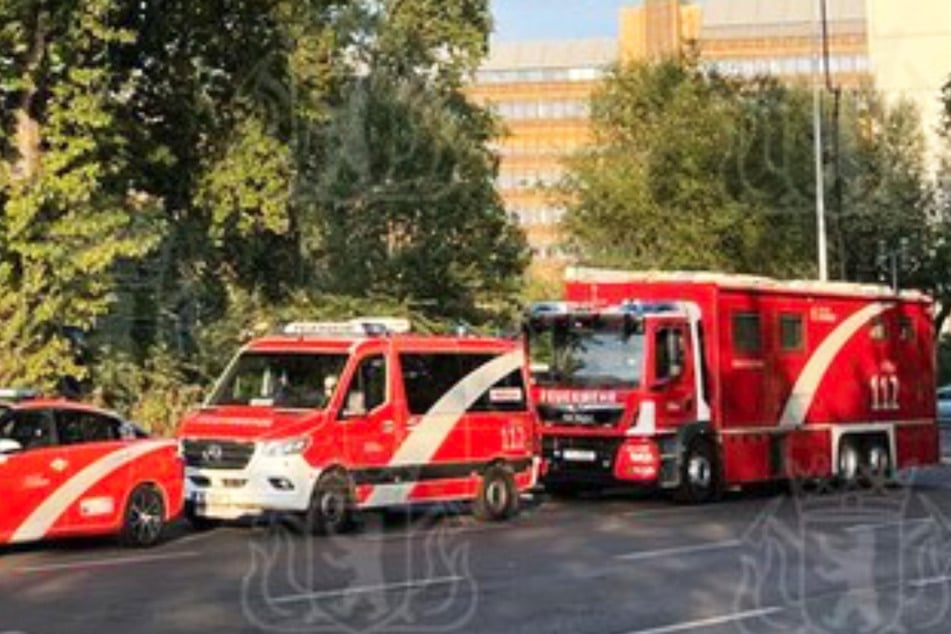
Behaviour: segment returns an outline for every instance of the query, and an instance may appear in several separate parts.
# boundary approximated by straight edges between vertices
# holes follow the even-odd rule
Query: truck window
[[[277,353],[252,351],[242,353],[221,382],[219,387],[207,404],[214,406],[253,406],[295,409],[314,409],[326,407],[348,359],[347,354],[319,353]]]
[[[747,312],[735,312],[732,317],[732,343],[734,352],[742,354],[753,355],[758,355],[761,351],[761,341],[760,318],[759,313]]]
[[[872,319],[870,329],[870,336],[873,341],[885,341],[888,337],[888,330],[886,322],[881,316],[879,316]]]
[[[781,350],[785,352],[801,352],[804,348],[803,325],[804,321],[802,315],[791,313],[785,313],[780,315],[780,340]]]
[[[399,355],[409,412],[414,415],[425,415],[442,397],[465,378],[497,357],[491,354],[423,353],[406,353]],[[467,411],[508,411],[525,408],[525,391],[520,372],[513,372],[483,394],[470,396],[479,396]]]
[[[370,412],[386,402],[386,394],[387,372],[385,357],[381,355],[375,355],[362,360],[351,381],[344,404],[352,403],[354,398],[361,402],[365,411]]]
[[[908,342],[915,340],[915,329],[912,320],[906,316],[902,316],[899,320],[899,326],[900,340]]]
[[[675,379],[682,375],[686,355],[683,331],[678,328],[662,328],[655,333],[655,380],[661,381]]]
[[[556,385],[562,387],[634,388],[639,386],[643,378],[645,341],[643,322],[614,318],[561,320],[532,320],[528,329],[533,379],[539,385]]]

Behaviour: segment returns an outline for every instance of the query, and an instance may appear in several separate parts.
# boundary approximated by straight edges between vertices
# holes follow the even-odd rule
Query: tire
[[[131,547],[146,548],[154,546],[162,541],[166,525],[166,507],[164,499],[161,493],[155,486],[148,484],[141,484],[134,489],[130,495],[123,514],[122,526],[120,534],[120,539],[123,544]]]
[[[700,505],[718,500],[722,492],[722,485],[718,463],[713,446],[708,440],[700,438],[692,441],[685,452],[680,469],[680,484],[674,493],[674,499],[680,503]]]
[[[863,468],[862,481],[866,486],[873,487],[883,487],[892,476],[892,462],[889,449],[882,442],[876,441],[868,443]]]
[[[851,486],[857,484],[862,470],[862,455],[858,442],[852,438],[846,437],[840,441],[837,469],[836,473],[840,481],[847,485]]]
[[[519,494],[511,468],[501,465],[492,465],[485,470],[473,506],[473,514],[482,521],[495,522],[507,520],[515,516],[519,509]]]
[[[184,510],[184,514],[185,518],[194,531],[205,532],[217,528],[221,525],[221,521],[216,519],[206,517],[199,514],[198,513],[193,502],[186,502]]]
[[[355,526],[355,505],[349,479],[341,473],[329,473],[318,480],[312,495],[310,507],[305,516],[305,529],[308,534],[328,536],[347,533],[353,530]]]

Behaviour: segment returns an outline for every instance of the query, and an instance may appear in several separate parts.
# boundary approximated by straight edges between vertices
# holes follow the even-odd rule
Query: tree
[[[143,256],[154,245],[157,228],[154,202],[134,189],[124,177],[130,149],[114,127],[123,112],[122,95],[134,87],[134,75],[108,66],[109,56],[132,36],[118,24],[117,13],[106,0],[78,0],[50,6],[46,2],[5,0],[0,3],[0,20],[4,24],[0,65],[4,70],[2,86],[4,102],[14,104],[14,115],[4,120],[5,129],[13,128],[13,142],[4,145],[0,199],[3,203],[0,271],[0,383],[20,382],[30,385],[53,385],[65,376],[81,379],[86,373],[65,335],[72,330],[91,330],[112,305],[112,273],[117,262]]]
[[[566,227],[589,262],[636,268],[703,268],[786,277],[816,275],[812,95],[802,87],[782,85],[772,79],[735,80],[704,72],[694,65],[668,61],[655,64],[639,64],[614,70],[593,104],[596,138],[593,147],[575,160],[565,191],[569,208]],[[878,281],[883,273],[877,263],[880,242],[896,249],[901,239],[908,241],[912,271],[926,268],[930,250],[934,201],[924,166],[924,141],[917,113],[905,103],[889,105],[874,91],[866,89],[846,94],[839,140],[843,210],[829,204],[832,270],[845,280]]]

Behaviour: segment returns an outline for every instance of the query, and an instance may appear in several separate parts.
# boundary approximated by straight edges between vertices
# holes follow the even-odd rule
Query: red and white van
[[[175,441],[149,438],[139,429],[112,413],[68,401],[36,399],[14,404],[0,405],[0,545],[79,535],[119,534],[125,543],[136,546],[150,546],[159,542],[166,524],[182,512],[183,470]]]
[[[519,493],[535,485],[537,468],[534,452],[535,416],[527,394],[527,367],[522,346],[512,341],[489,338],[417,336],[409,334],[406,320],[368,319],[339,323],[293,323],[280,334],[255,340],[239,351],[204,406],[184,419],[178,431],[186,464],[187,514],[197,524],[273,511],[301,514],[315,533],[339,532],[349,527],[354,510],[433,501],[474,500],[477,513],[492,520],[510,517],[518,508]]]
[[[588,484],[643,483],[674,490],[687,500],[706,501],[724,487],[777,479],[858,479],[862,473],[882,476],[906,467],[934,464],[940,458],[935,406],[935,363],[931,300],[915,292],[896,294],[885,288],[838,283],[786,282],[753,277],[700,273],[645,273],[569,268],[564,302],[541,303],[531,309],[526,322],[548,486],[567,489]]]

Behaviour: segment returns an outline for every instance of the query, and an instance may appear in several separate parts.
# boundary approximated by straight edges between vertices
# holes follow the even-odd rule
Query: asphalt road
[[[147,551],[122,550],[108,540],[62,542],[0,550],[0,633],[226,632],[585,633],[611,634],[823,632],[951,632],[951,470],[951,466],[914,473],[903,486],[866,492],[808,491],[796,496],[778,488],[732,493],[720,504],[702,507],[680,507],[654,495],[618,494],[574,500],[530,500],[518,518],[506,524],[481,524],[457,508],[413,514],[371,514],[358,534],[333,538],[304,538],[279,522],[232,526],[197,535],[178,525],[166,545]]]

